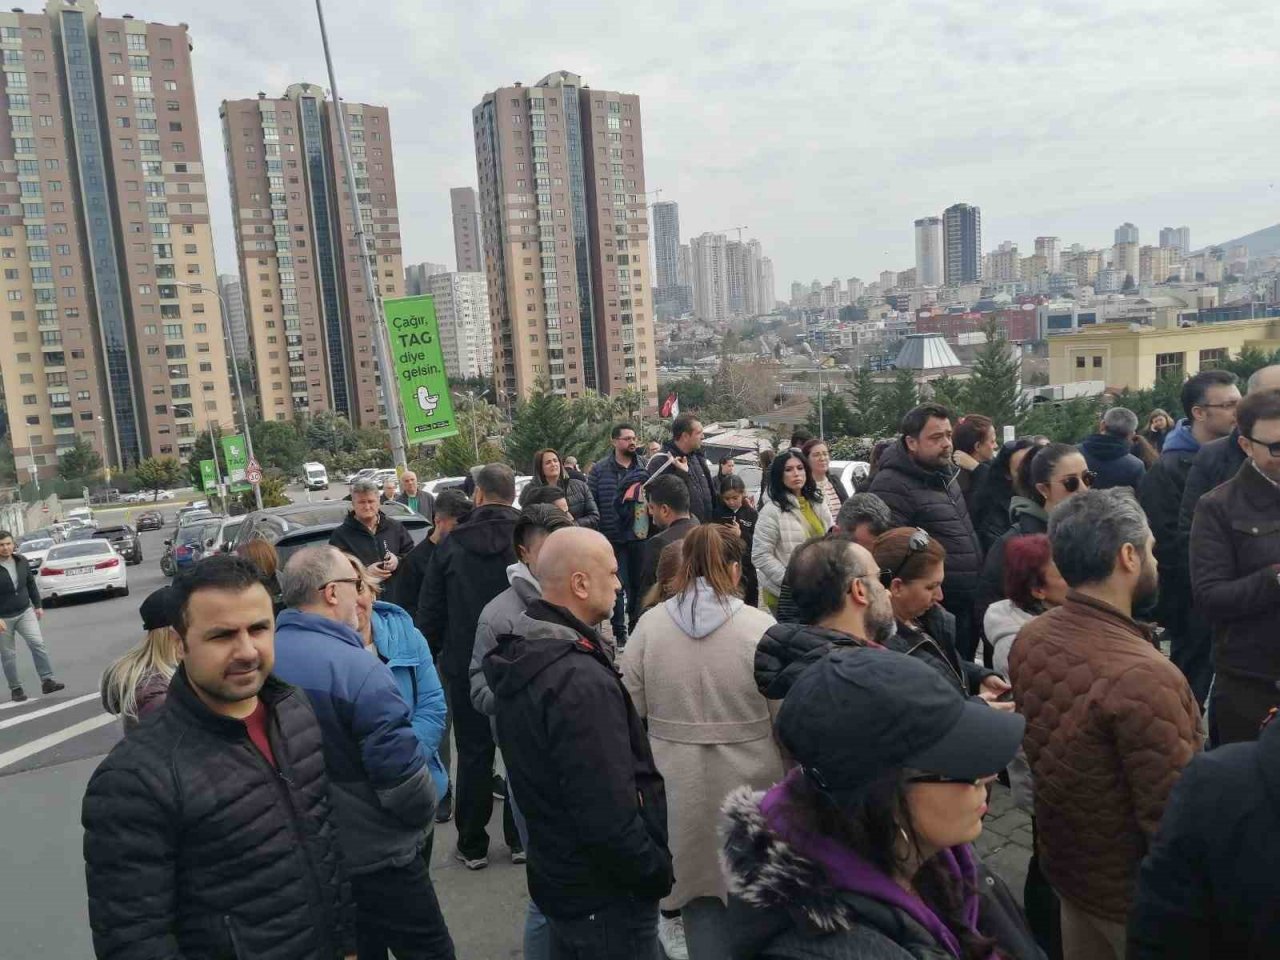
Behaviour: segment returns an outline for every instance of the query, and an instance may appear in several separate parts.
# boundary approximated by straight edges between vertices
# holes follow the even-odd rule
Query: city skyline
[[[1091,248],[1108,247],[1116,224],[1131,220],[1153,238],[1161,227],[1188,225],[1197,244],[1217,243],[1268,226],[1278,218],[1258,214],[1276,194],[1266,144],[1255,132],[1265,117],[1265,98],[1239,97],[1256,83],[1258,66],[1276,59],[1261,34],[1241,34],[1224,21],[1206,20],[1195,32],[1184,29],[1194,7],[1156,22],[1100,3],[1068,9],[1004,11],[998,19],[980,7],[905,5],[901,11],[850,12],[836,4],[812,4],[797,12],[758,7],[734,18],[662,2],[621,18],[604,6],[584,16],[549,16],[544,8],[501,4],[480,18],[470,9],[332,6],[327,10],[340,86],[352,101],[386,104],[396,118],[406,259],[453,263],[449,188],[475,183],[469,112],[483,92],[557,68],[573,70],[605,87],[639,95],[646,105],[648,183],[679,203],[684,235],[746,222],[771,252],[781,286],[791,277],[875,276],[883,269],[905,270],[914,263],[913,220],[962,198],[982,208],[984,235],[1029,249],[1038,234]],[[160,0],[140,0],[127,6],[138,17],[190,23],[219,269],[232,266],[230,210],[215,123],[218,100],[275,92],[299,77],[324,80],[314,13],[228,0],[215,8],[178,11]],[[1196,129],[1197,155],[1160,180],[1179,130]],[[1136,49],[1160,48],[1164,71],[1114,71]],[[1179,102],[1177,125],[1158,138],[1132,116],[1165,117],[1171,91]],[[599,38],[624,27],[628,40],[602,61]],[[1092,103],[1101,95],[1126,102],[1128,111],[1100,113]],[[1050,39],[1064,34],[1090,36],[1090,44],[1059,48]],[[955,36],[964,38],[983,68],[956,56]],[[869,149],[869,130],[908,147]],[[1000,102],[1008,126],[992,127],[990,103]],[[904,73],[901,65],[925,62],[932,70]],[[861,91],[854,109],[846,101],[849,88]],[[673,46],[672,22],[683,24]],[[1108,176],[1096,175],[1104,155]],[[678,83],[669,68],[682,63]]]

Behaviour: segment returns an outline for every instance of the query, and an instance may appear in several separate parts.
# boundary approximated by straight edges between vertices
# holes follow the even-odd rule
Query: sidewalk
[[[1015,807],[1009,789],[998,783],[993,786],[983,832],[974,845],[986,865],[1007,884],[1017,901],[1021,906],[1028,862],[1032,851],[1032,838],[1030,818],[1027,813]]]

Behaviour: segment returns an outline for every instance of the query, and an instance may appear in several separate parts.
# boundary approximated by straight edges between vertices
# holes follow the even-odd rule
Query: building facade
[[[952,286],[982,280],[981,235],[981,216],[979,208],[965,203],[959,203],[947,208],[943,214],[945,251],[944,270],[945,285]]]
[[[450,190],[455,250],[456,271],[462,273],[484,273],[484,252],[479,203],[476,190],[471,187],[458,187]]]
[[[640,101],[635,95],[584,87],[580,76],[559,70],[532,87],[517,85],[489,92],[473,111],[473,119],[497,389],[504,404],[528,395],[539,382],[572,398],[592,390],[607,393],[638,388],[651,406],[657,403],[656,358],[653,305],[650,300],[648,225]]]
[[[385,423],[372,321],[342,156],[335,107],[318,84],[292,84],[282,97],[222,101],[221,114],[239,261],[263,419],[286,420],[300,414],[333,411],[361,426]],[[388,109],[384,107],[344,102],[364,231],[370,236],[374,278],[381,298],[402,296],[404,278]]]
[[[1136,284],[1140,275],[1140,250],[1138,243],[1134,242],[1117,242],[1113,249],[1112,265],[1124,278],[1132,278]]]
[[[1055,274],[1061,270],[1061,244],[1060,237],[1042,236],[1035,238],[1035,255],[1044,257],[1047,264],[1048,271]]]
[[[1131,243],[1135,245],[1139,243],[1139,230],[1135,225],[1130,222],[1125,222],[1114,230],[1114,241],[1115,245],[1119,245],[1123,243]]]
[[[232,347],[232,351],[238,362],[247,364],[251,357],[251,353],[243,295],[243,291],[238,275],[222,274],[218,276],[218,287],[225,309]],[[242,370],[240,374],[245,375],[246,371]]]
[[[944,257],[943,220],[938,217],[925,217],[914,221],[915,241],[915,260],[917,280],[920,286],[929,287],[941,286],[944,281]]]
[[[729,293],[728,242],[723,234],[705,233],[690,240],[693,285],[694,315],[701,321],[713,323],[727,320],[730,316]]]
[[[75,3],[53,0],[42,13],[0,13],[0,42],[5,74],[0,162],[0,244],[6,305],[0,316],[0,365],[16,465],[21,475],[53,476],[60,454],[84,439],[114,468],[128,467],[149,456],[185,456],[201,429],[232,426],[233,416],[191,66],[191,41],[186,26],[102,16],[93,0]]]
[[[405,268],[405,283],[404,287],[406,296],[415,296],[430,294],[429,279],[436,275],[450,272],[445,264],[427,262],[412,264]]]
[[[445,365],[450,378],[472,378],[491,375],[493,371],[493,344],[490,327],[486,277],[484,273],[468,273],[446,272],[432,275],[428,280],[428,293],[433,296]]]

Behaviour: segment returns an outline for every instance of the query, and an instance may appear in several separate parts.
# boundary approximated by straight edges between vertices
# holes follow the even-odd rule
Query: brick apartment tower
[[[640,104],[636,95],[586,88],[578,75],[562,71],[550,74],[532,88],[518,84],[487,93],[473,114],[496,384],[504,405],[528,394],[540,381],[571,398],[592,390],[608,395],[628,388],[642,390],[647,406],[657,405],[655,346]]]
[[[59,455],[83,437],[117,470],[149,456],[186,456],[199,433],[211,425],[231,430],[234,422],[191,68],[191,43],[186,26],[101,16],[93,0],[52,0],[42,13],[0,12],[0,46],[5,88],[0,111],[0,256],[5,306],[0,311],[0,370],[16,464],[21,476],[54,476]]]
[[[385,422],[369,312],[333,103],[319,84],[291,84],[284,96],[222,101],[220,112],[231,192],[240,277],[263,419],[286,420],[296,415],[333,410],[361,426]],[[403,295],[404,276],[388,112],[386,108],[344,101],[362,214],[375,259],[374,274],[383,299]]]

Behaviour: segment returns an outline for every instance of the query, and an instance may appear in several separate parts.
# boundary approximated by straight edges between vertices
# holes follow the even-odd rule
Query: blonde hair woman
[[[104,710],[121,717],[126,734],[164,703],[169,683],[179,663],[181,641],[175,628],[170,586],[165,586],[149,595],[140,607],[145,635],[142,641],[110,666],[104,673],[101,684],[101,694]]]

